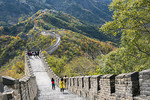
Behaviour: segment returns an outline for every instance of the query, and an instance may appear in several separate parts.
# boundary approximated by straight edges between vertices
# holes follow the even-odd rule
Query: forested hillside
[[[91,23],[102,24],[107,21],[110,20],[111,20],[111,13],[109,12],[107,3],[103,2],[102,2],[99,0],[95,1],[97,0],[47,0],[46,3],[52,5],[53,8],[60,11],[63,11],[72,15],[80,19],[81,20],[83,20]]]
[[[56,31],[61,35],[61,44],[57,50],[52,55],[48,55],[46,52],[45,55],[47,58],[47,60],[53,71],[59,76],[65,76],[63,75],[72,76],[89,75],[97,74],[96,73],[97,63],[94,61],[98,54],[99,55],[104,54],[104,55],[116,49],[116,47],[111,44],[113,43],[109,42],[108,43],[104,42],[101,42],[97,40],[92,39],[78,33],[66,30],[64,31],[60,30]]]
[[[44,9],[50,9],[54,10],[63,11],[76,17],[81,20],[92,23],[93,24],[98,24],[102,25],[105,22],[109,20],[111,20],[111,12],[109,12],[108,7],[108,3],[109,5],[110,1],[92,0],[0,0],[0,10],[1,8],[0,17],[0,25],[6,26],[7,25],[11,25],[17,23],[18,21],[22,21],[24,20],[31,15],[39,10]]]
[[[54,71],[56,73],[60,76],[67,74],[69,76],[83,75],[87,75],[96,73],[97,63],[95,63],[94,59],[100,54],[106,54],[116,49],[115,44],[112,42],[101,42],[97,40],[91,38],[86,36],[94,33],[95,32],[91,33],[81,27],[88,27],[86,28],[93,27],[93,28],[96,26],[88,26],[87,24],[83,23],[71,15],[60,12],[48,10],[40,10],[31,17],[24,21],[15,25],[8,27],[2,27],[0,28],[1,40],[0,44],[1,44],[0,52],[1,52],[0,58],[1,62],[1,71],[2,75],[6,75],[13,76],[16,78],[24,76],[23,75],[23,70],[24,66],[22,66],[24,61],[23,56],[24,58],[24,53],[22,52],[33,47],[36,47],[42,50],[46,57],[50,65]],[[50,36],[44,36],[40,34],[43,31],[55,32],[61,36],[61,44],[56,52],[55,51],[53,55],[50,55],[45,52],[46,48],[50,47],[55,41],[55,39]],[[110,38],[106,35],[102,34],[102,35],[101,39],[104,41]],[[79,71],[81,68],[85,70],[84,74]],[[73,69],[70,65],[74,65]],[[92,29],[91,32],[96,30]],[[98,28],[97,31],[98,33]],[[87,31],[88,33],[85,32]],[[87,65],[88,62],[88,67]],[[67,69],[69,70],[64,70]],[[87,70],[90,69],[92,70]]]
[[[12,77],[18,78],[23,77],[24,69],[24,53],[23,53],[24,51],[22,50],[25,50],[25,45],[24,47],[25,41],[21,40],[21,38],[17,36],[16,37],[12,36],[8,36],[6,35],[4,36],[0,36],[0,73],[3,75],[14,76]],[[6,64],[6,66],[1,66],[5,64]]]
[[[28,35],[31,36],[31,35],[33,36],[26,39],[22,39],[18,36],[10,36],[6,35],[0,36],[0,73],[3,75],[10,76],[16,78],[20,78],[24,76],[24,51],[25,51],[32,48],[32,47],[36,47],[42,49],[42,50],[47,48],[52,45],[51,44],[51,43],[54,39],[50,36],[43,36],[38,34],[38,33],[39,32],[32,29],[30,31],[29,29]]]
[[[113,1],[110,6],[111,10],[114,10],[113,21],[110,21],[103,25],[100,30],[104,31],[105,33],[110,34],[116,35],[121,33],[121,43],[120,48],[106,55],[103,55],[99,56],[98,61],[99,64],[98,73],[103,74],[117,74],[131,72],[135,71],[139,71],[150,68],[150,1],[148,0],[139,0],[141,1],[135,0],[115,0],[117,1]]]
[[[20,37],[16,36],[17,37],[11,36],[0,36],[0,65],[3,65],[4,63],[9,61],[9,59],[11,59],[15,56],[21,55],[21,53],[22,55],[21,50],[24,50],[25,49],[24,44],[25,42],[23,40],[22,41]]]
[[[50,10],[40,10],[27,20],[12,26],[8,27],[1,27],[0,30],[0,35],[5,34],[9,35],[13,35],[15,36],[19,34],[20,36],[25,38],[26,37],[26,33],[28,33],[30,29],[32,29],[34,25],[33,22],[33,18],[36,26],[45,30],[48,30],[54,28],[59,28],[72,30],[72,31],[81,33],[92,38],[95,38],[101,41],[109,41],[118,42],[119,40],[119,38],[116,38],[112,36],[104,34],[103,33],[99,31],[100,26],[92,25],[90,25],[86,23],[84,23],[78,19],[68,14],[62,12]]]
[[[27,16],[29,15],[31,11],[29,6],[23,3],[21,3],[16,0],[0,0],[0,26],[2,25],[4,26],[14,24],[18,22],[19,17],[23,16]]]

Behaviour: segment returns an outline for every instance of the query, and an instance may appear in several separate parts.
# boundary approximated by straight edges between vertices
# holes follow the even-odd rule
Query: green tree
[[[145,69],[150,68],[150,22],[150,1],[148,0],[113,0],[113,1],[110,5],[110,9],[114,11],[113,17],[113,21],[106,22],[100,29],[101,30],[108,34],[112,34],[116,36],[116,35],[121,34],[121,47],[122,47],[119,51],[119,49],[113,53],[111,53],[105,57],[103,57],[103,65],[106,65],[104,66],[103,66],[100,72],[103,72],[103,69],[107,69],[107,72],[105,73],[121,73],[133,71],[139,71]],[[118,71],[118,69],[120,66],[120,71]],[[109,71],[108,70],[109,68],[111,70]]]
[[[122,43],[122,45],[127,48],[135,51],[135,49],[139,51],[137,52],[141,52],[143,53],[147,56],[150,56],[150,19],[150,1],[148,0],[113,0],[113,1],[110,6],[110,9],[113,10],[114,10],[113,21],[110,21],[105,24],[100,29],[106,33],[111,33],[115,35],[122,33],[122,39],[121,37]]]

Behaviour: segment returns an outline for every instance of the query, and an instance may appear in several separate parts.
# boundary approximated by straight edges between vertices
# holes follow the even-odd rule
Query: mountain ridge
[[[102,2],[98,0],[81,0],[83,1],[77,0],[40,0],[1,0],[0,3],[0,9],[2,9],[2,11],[0,13],[0,25],[2,25],[4,26],[13,24],[23,20],[30,16],[39,10],[44,9],[51,9],[55,10],[62,11],[76,17],[81,20],[88,22],[92,24],[98,24],[102,25],[105,22],[109,20],[111,20],[111,12],[109,12],[108,8],[108,4],[104,2]],[[23,18],[20,18],[21,17]]]
[[[95,38],[101,41],[112,41],[116,42],[119,40],[116,40],[117,38],[112,37],[100,32],[99,31],[99,26],[96,26],[85,23],[74,17],[70,15],[63,12],[51,10],[46,9],[48,10],[40,10],[27,20],[17,24],[9,27],[5,27],[1,28],[0,33],[0,35],[5,34],[6,36],[6,34],[10,35],[14,35],[14,36],[20,33],[21,32],[23,32],[24,36],[23,34],[24,37],[28,30],[34,27],[33,22],[33,17],[36,16],[34,19],[34,21],[37,27],[42,27],[44,29],[48,30],[52,28],[59,28],[71,30],[75,32],[77,32],[83,34],[92,38]]]

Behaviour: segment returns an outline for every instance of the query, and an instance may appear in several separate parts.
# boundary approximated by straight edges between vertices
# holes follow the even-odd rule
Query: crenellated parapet
[[[150,70],[143,70],[145,71],[137,72],[127,73],[116,75],[102,75],[86,76],[68,77],[66,77],[66,89],[87,99],[88,100],[150,100]],[[60,78],[54,73],[48,64],[46,60],[46,59],[42,53],[40,53],[40,56],[43,62],[44,62],[44,66],[48,73],[51,78],[53,77],[55,79],[57,87],[58,85],[59,87],[59,82]]]
[[[0,74],[0,100],[7,100],[7,95],[5,94],[3,94],[4,90],[3,80]]]
[[[1,75],[0,76],[0,92],[1,94],[4,90],[3,81]]]
[[[25,53],[25,77],[22,77],[24,78],[17,80],[19,79],[15,79],[7,76],[3,76],[1,77],[0,75],[0,91],[2,87],[2,89],[4,89],[0,95],[0,100],[7,100],[11,99],[16,100],[34,100],[37,95],[37,88],[38,90],[37,86],[36,79],[31,68],[31,67],[27,53]]]
[[[144,100],[150,100],[150,68],[149,70],[145,70],[140,72],[139,75],[139,81],[140,93],[140,97],[144,99],[142,100],[146,99]]]
[[[140,92],[139,81],[139,74],[138,72],[134,72],[132,73],[122,74],[115,76],[117,75],[106,75],[102,76],[102,75],[91,76],[87,76],[73,77],[67,78],[67,83],[70,83],[65,85],[68,85],[66,86],[68,90],[77,94],[90,100],[132,100],[134,99],[139,100],[143,100],[143,99],[140,94],[141,90]],[[150,99],[146,99],[144,100],[148,100]],[[145,91],[144,89],[143,91]],[[148,91],[147,92],[148,94]],[[136,99],[137,98],[139,99]]]
[[[116,98],[121,99],[123,98],[124,99],[132,100],[134,96],[140,95],[139,94],[139,81],[138,76],[139,78],[139,73],[137,72],[132,72],[134,73],[121,74],[117,76],[116,75],[115,88]]]
[[[115,100],[115,96],[114,98],[115,94],[115,76],[117,75],[105,75],[101,77],[99,83],[99,87],[100,85],[99,91],[98,98],[102,98],[102,100],[106,98],[112,98],[110,99]]]

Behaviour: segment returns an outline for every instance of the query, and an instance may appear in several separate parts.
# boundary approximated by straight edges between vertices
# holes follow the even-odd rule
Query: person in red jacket
[[[52,77],[51,81],[52,83],[52,89],[55,90],[55,81]]]

